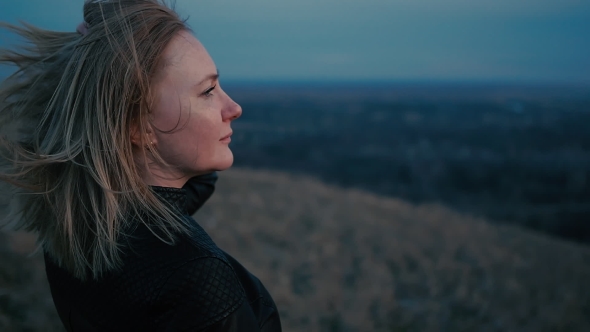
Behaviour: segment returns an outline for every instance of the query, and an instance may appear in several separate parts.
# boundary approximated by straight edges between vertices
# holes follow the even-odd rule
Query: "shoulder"
[[[132,263],[140,259],[148,259],[151,265],[156,265],[161,258],[163,264],[167,266],[171,263],[177,264],[178,262],[182,263],[197,258],[214,256],[225,259],[220,250],[203,228],[199,226],[195,220],[188,216],[184,216],[185,222],[189,227],[189,234],[181,233],[172,229],[167,233],[156,227],[150,226],[153,223],[140,222],[136,223],[134,228],[121,237],[121,247],[126,256],[126,263]],[[173,237],[171,240],[170,233]]]
[[[173,269],[160,290],[155,302],[154,312],[156,325],[169,328],[186,329],[194,330],[208,327],[226,318],[239,308],[245,298],[243,289],[233,269],[226,260],[212,256],[192,259]]]

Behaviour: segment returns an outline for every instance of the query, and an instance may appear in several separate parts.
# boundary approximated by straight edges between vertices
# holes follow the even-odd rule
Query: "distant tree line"
[[[233,149],[238,166],[276,169],[310,174],[335,184],[366,189],[381,194],[398,197],[417,203],[438,202],[501,222],[515,223],[526,227],[582,242],[590,242],[590,99],[543,101],[504,100],[500,101],[460,101],[398,100],[388,101],[367,99],[360,96],[355,100],[327,102],[316,96],[286,101],[279,99],[261,99],[242,102],[243,116],[235,124]]]

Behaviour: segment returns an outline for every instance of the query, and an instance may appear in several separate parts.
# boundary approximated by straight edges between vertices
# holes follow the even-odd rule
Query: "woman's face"
[[[180,32],[170,43],[164,51],[165,64],[154,80],[155,103],[152,108],[150,140],[169,167],[160,166],[150,161],[151,173],[144,179],[151,185],[182,187],[190,177],[228,168],[233,164],[233,155],[229,147],[230,137],[232,133],[231,122],[240,116],[242,112],[241,107],[224,92],[219,85],[217,68],[208,53],[200,42],[188,32]]]

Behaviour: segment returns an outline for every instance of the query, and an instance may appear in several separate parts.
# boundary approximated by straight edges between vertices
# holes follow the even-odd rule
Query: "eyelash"
[[[211,93],[216,87],[216,85],[214,85],[214,86],[206,90],[203,94],[204,96],[209,97],[213,96],[213,94]]]

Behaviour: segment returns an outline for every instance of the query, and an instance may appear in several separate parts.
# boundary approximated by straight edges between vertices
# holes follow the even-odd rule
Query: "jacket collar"
[[[150,186],[150,187],[156,195],[157,198],[165,204],[182,214],[188,214],[187,205],[187,194],[186,189],[182,188],[163,187],[157,186]]]

